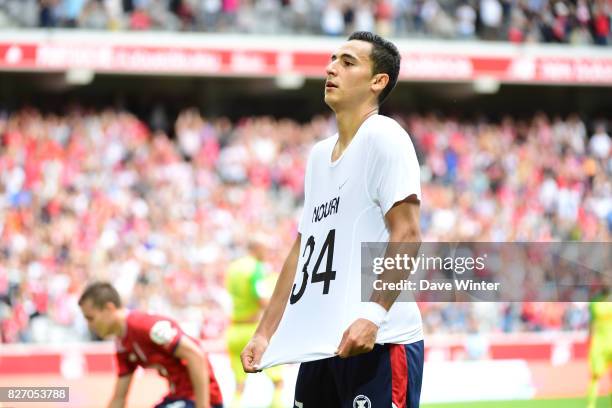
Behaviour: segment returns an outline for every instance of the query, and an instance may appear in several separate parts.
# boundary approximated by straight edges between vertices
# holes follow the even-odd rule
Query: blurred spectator
[[[601,1],[597,1],[593,7],[593,31],[595,44],[600,45],[608,45],[608,38],[610,34],[610,22],[612,11],[612,6],[610,6],[609,2]]]
[[[108,26],[108,16],[103,4],[98,0],[88,0],[84,7],[82,12],[79,17],[78,26],[82,28],[93,29],[106,29]]]
[[[345,27],[344,15],[343,14],[338,0],[330,0],[326,5],[322,15],[321,26],[322,32],[327,35],[334,36],[342,35],[344,33]]]
[[[108,28],[112,30],[117,30],[122,26],[123,14],[123,7],[122,0],[102,0],[109,20],[108,24]]]
[[[419,16],[418,20],[420,21],[419,25],[420,27],[422,23],[423,32],[430,34],[436,34],[436,29],[434,21],[437,15],[440,11],[440,7],[437,0],[425,0],[422,5],[419,11]]]
[[[557,1],[554,6],[554,21],[553,25],[552,30],[554,41],[559,42],[567,42],[568,37],[568,33],[570,29],[569,14],[569,10],[566,4],[562,1]]]
[[[147,30],[152,28],[152,22],[150,16],[147,10],[141,7],[136,6],[130,16],[129,27],[132,30]]]
[[[234,26],[237,19],[240,9],[239,0],[221,0],[222,4],[221,11],[222,20],[221,31],[232,31],[232,27]],[[252,6],[250,5],[248,0],[244,2],[246,12],[249,12],[249,10]]]
[[[501,28],[502,20],[502,7],[499,0],[480,0],[480,18],[482,26],[482,39],[493,40],[498,38],[498,34]]]
[[[387,37],[392,34],[392,29],[393,11],[392,5],[389,0],[378,0],[375,4],[376,32],[383,36]],[[362,10],[365,12],[367,10]]]
[[[195,22],[196,15],[191,3],[187,0],[170,0],[169,5],[170,10],[178,17],[181,22],[181,30],[193,30]],[[142,7],[140,9],[142,10],[146,7]]]
[[[84,9],[85,4],[87,0],[61,0],[60,9],[61,25],[65,27],[72,28],[78,27],[78,23],[81,15]]]
[[[590,11],[586,0],[578,0],[575,5],[571,5],[573,13],[570,14],[570,28],[569,41],[573,44],[587,44],[591,42],[592,37],[589,31],[589,26],[591,18],[590,15]]]
[[[596,128],[596,132],[590,140],[589,145],[589,149],[592,155],[597,158],[602,160],[610,158],[610,151],[612,143],[610,139],[610,135],[606,132],[605,125],[599,123]]]
[[[355,10],[355,19],[354,26],[352,30],[357,31],[375,31],[375,25],[374,14],[372,9],[372,5],[370,0],[360,0]]]
[[[456,11],[457,23],[457,34],[459,38],[466,39],[470,39],[474,37],[476,31],[475,27],[477,15],[475,9],[471,6],[470,2],[466,0],[458,7]]]
[[[222,9],[222,0],[201,0],[199,9],[199,13],[198,17],[200,21],[201,27],[206,31],[213,32],[218,30],[219,21]]]
[[[39,12],[39,21],[38,23],[40,27],[47,28],[55,27],[57,24],[55,12],[55,8],[58,4],[58,0],[38,0]]]

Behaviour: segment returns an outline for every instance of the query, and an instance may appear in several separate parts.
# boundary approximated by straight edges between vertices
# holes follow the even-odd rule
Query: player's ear
[[[377,73],[379,74],[375,74],[372,78],[371,84],[372,90],[379,93],[383,91],[389,82],[389,75],[385,73]]]
[[[109,301],[108,303],[107,301],[104,307],[104,310],[111,311],[111,312],[116,310],[117,309],[116,305],[112,302]]]

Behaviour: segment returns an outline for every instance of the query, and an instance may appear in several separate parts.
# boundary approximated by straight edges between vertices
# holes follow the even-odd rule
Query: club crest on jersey
[[[153,342],[159,345],[166,345],[170,343],[175,337],[177,333],[176,329],[172,327],[171,322],[164,320],[163,321],[159,321],[154,324],[150,331],[150,337]]]
[[[353,404],[353,408],[372,408],[372,405],[370,400],[367,396],[361,395],[359,395],[354,399]]]
[[[135,353],[131,352],[132,353],[129,353],[128,357],[129,361],[133,363],[137,361],[137,357]]]
[[[313,211],[312,222],[314,223],[320,221],[328,216],[338,213],[339,205],[340,196],[332,199],[328,202],[315,206]]]

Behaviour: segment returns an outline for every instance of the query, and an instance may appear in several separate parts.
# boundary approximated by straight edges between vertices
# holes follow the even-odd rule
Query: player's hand
[[[253,373],[260,372],[259,365],[263,354],[267,348],[268,344],[268,340],[262,336],[258,335],[254,335],[244,349],[241,354],[241,360],[243,368],[246,373]]]
[[[378,328],[372,321],[365,319],[356,319],[344,333],[340,344],[335,354],[343,358],[353,356],[369,352],[374,348],[378,330]]]

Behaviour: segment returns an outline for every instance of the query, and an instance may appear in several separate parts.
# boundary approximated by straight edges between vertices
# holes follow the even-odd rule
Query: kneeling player
[[[135,311],[129,311],[122,306],[119,294],[110,283],[99,282],[89,285],[79,299],[79,305],[84,316],[88,322],[89,328],[101,338],[116,335],[116,353],[119,370],[119,375],[109,407],[124,407],[134,371],[137,366],[156,368],[161,375],[167,378],[169,385],[169,393],[155,408],[177,407],[192,408],[222,408],[222,399],[220,390],[209,362],[196,340],[186,335],[174,321],[168,318]]]

